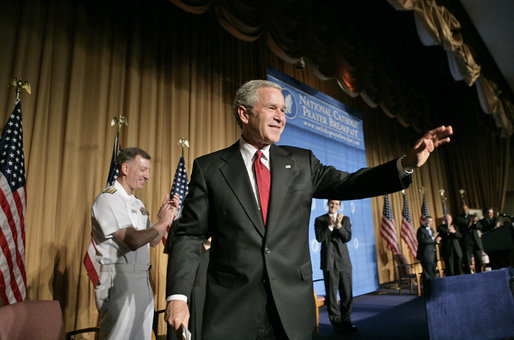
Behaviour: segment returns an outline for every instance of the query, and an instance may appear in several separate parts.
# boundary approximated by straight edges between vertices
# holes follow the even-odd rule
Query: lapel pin
[[[286,170],[287,169],[290,169],[291,167],[291,165],[287,164],[289,165],[285,165]]]

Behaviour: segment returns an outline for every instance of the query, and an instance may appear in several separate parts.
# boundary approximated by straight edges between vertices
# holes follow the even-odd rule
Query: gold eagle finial
[[[21,89],[25,89],[29,95],[30,93],[31,95],[31,86],[29,82],[20,78],[17,78],[15,77],[10,80],[9,85],[16,87],[16,99],[20,99],[20,95]]]

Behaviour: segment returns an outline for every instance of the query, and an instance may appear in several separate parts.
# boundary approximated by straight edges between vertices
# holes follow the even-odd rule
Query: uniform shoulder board
[[[102,193],[106,193],[113,194],[117,191],[117,189],[113,187],[107,187],[109,188],[105,188],[102,192]]]

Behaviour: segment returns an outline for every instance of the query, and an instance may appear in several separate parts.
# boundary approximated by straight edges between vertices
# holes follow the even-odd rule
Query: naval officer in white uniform
[[[102,265],[98,283],[95,289],[95,298],[99,316],[100,339],[146,339],[150,340],[151,336],[154,310],[154,302],[148,274],[150,268],[149,245],[156,246],[162,238],[167,226],[171,224],[179,203],[178,195],[170,200],[167,194],[158,212],[158,223],[151,225],[148,212],[143,203],[135,197],[134,191],[142,188],[150,176],[150,155],[140,148],[127,148],[119,152],[117,160],[119,176],[114,185],[105,189],[97,197],[91,209],[92,234],[96,249],[96,260]]]

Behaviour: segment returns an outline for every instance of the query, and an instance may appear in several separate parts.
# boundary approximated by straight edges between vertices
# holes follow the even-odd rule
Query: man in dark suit
[[[241,139],[228,148],[198,158],[194,161],[191,179],[181,218],[173,226],[176,235],[166,244],[171,250],[168,262],[166,321],[177,330],[188,322],[189,313],[185,299],[193,285],[195,271],[201,257],[204,240],[212,236],[207,282],[207,290],[203,318],[202,339],[309,339],[311,335],[315,319],[312,276],[309,248],[308,225],[312,198],[355,199],[393,192],[410,184],[409,171],[424,164],[433,150],[448,141],[453,129],[443,126],[430,131],[421,138],[407,156],[373,168],[366,168],[351,174],[321,164],[310,150],[276,145],[285,126],[285,102],[279,85],[263,80],[246,82],[237,92],[234,104],[234,114],[242,130]]]
[[[418,247],[417,254],[417,258],[420,262],[423,270],[423,279],[430,279],[436,277],[437,253],[436,244],[438,244],[441,239],[441,237],[435,233],[432,227],[433,220],[431,216],[426,216],[422,225],[418,229],[417,233]]]
[[[336,331],[346,332],[349,331],[356,331],[357,327],[351,323],[352,293],[352,267],[346,243],[350,241],[352,235],[350,218],[338,212],[341,202],[337,200],[328,200],[328,213],[320,216],[315,219],[315,232],[317,241],[321,243],[321,262],[320,266],[323,271],[326,296],[326,302],[329,318]],[[338,289],[341,301],[339,307],[337,297]]]
[[[468,256],[468,244],[467,240],[470,239],[465,235],[468,233],[469,229],[472,224],[472,216],[469,212],[469,207],[465,204],[463,204],[462,209],[463,213],[455,218],[455,224],[457,228],[461,232],[462,236],[460,240],[461,247],[463,254],[462,272],[466,274],[471,273],[471,255]]]
[[[498,218],[494,216],[494,209],[491,207],[485,210],[485,217],[479,221],[482,227],[482,230],[484,233],[494,229],[496,229],[500,227],[500,222]]]
[[[461,271],[463,254],[460,245],[460,240],[463,236],[453,223],[451,215],[444,215],[442,224],[437,227],[438,234],[441,236],[441,254],[445,262],[445,272],[446,276],[460,275]]]
[[[463,235],[463,240],[465,255],[465,260],[464,271],[468,274],[472,272],[473,262],[474,258],[474,268],[476,273],[482,272],[483,261],[482,259],[483,251],[483,247],[481,237],[482,225],[478,222],[478,216],[472,214],[470,217],[468,225],[464,230],[460,229]]]

